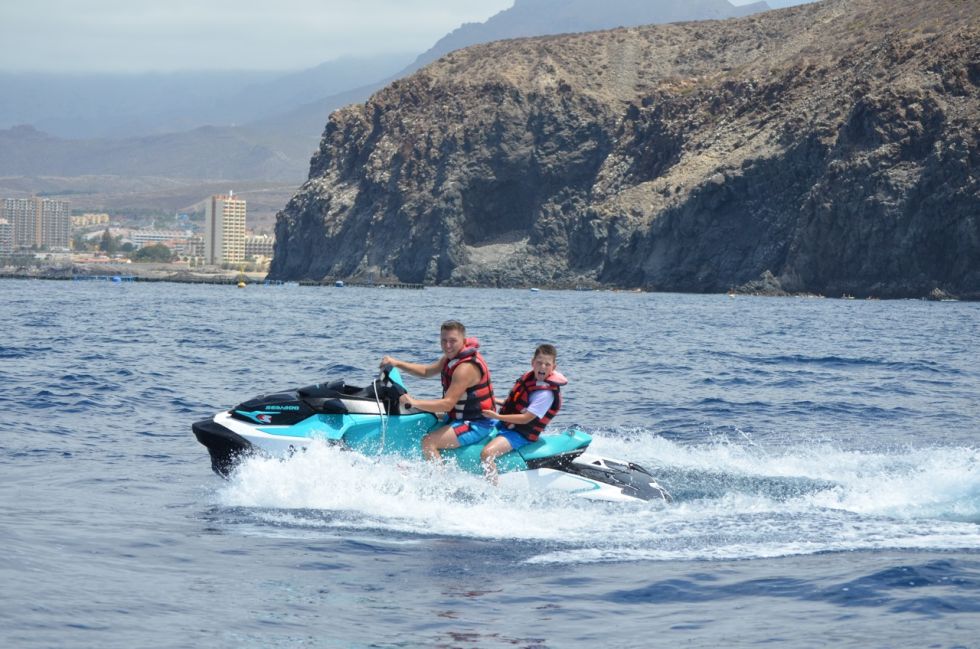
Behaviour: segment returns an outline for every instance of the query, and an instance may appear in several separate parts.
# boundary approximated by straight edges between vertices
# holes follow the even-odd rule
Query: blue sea
[[[16,648],[269,648],[854,647],[980,647],[980,304],[597,292],[429,288],[422,290],[280,286],[225,286],[0,280],[0,646]],[[337,378],[358,385],[372,381],[382,354],[428,362],[439,356],[438,324],[459,318],[479,340],[501,390],[526,369],[538,341],[557,344],[560,369],[571,379],[555,426],[576,424],[594,436],[594,452],[644,465],[674,494],[674,503],[595,503],[557,494],[505,491],[461,471],[368,458],[321,446],[286,461],[255,458],[225,481],[211,472],[207,452],[193,437],[190,424],[260,393]],[[413,394],[437,396],[438,380],[408,379]]]

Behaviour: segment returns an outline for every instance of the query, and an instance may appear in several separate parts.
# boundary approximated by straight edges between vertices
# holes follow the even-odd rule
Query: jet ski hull
[[[207,448],[211,459],[212,471],[226,478],[241,460],[254,452],[254,448],[248,440],[241,436],[216,423],[212,418],[195,422],[192,426],[192,431],[199,442]]]

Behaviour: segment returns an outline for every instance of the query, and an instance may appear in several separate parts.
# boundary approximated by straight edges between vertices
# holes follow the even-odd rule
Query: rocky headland
[[[887,297],[925,297],[937,289],[948,296],[980,297],[980,4],[972,0],[830,0],[731,20],[673,24],[504,41],[459,50],[375,94],[369,101],[331,114],[305,184],[278,215],[276,248],[270,279],[379,277],[417,283],[494,286],[605,286],[666,291],[713,292],[763,285],[771,292]]]

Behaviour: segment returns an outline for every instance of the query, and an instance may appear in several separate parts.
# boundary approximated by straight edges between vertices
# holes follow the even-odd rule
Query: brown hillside
[[[922,295],[937,287],[960,295],[980,295],[980,184],[977,177],[980,67],[980,5],[965,0],[915,1],[832,0],[733,20],[688,23],[499,42],[458,51],[376,94],[368,103],[332,114],[306,184],[280,215],[274,277],[350,276],[372,272],[412,281],[503,285],[596,283],[666,290],[721,291],[770,271],[785,290],[892,296]]]

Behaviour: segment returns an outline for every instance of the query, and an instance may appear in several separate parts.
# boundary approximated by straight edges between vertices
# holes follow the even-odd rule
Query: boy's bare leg
[[[485,476],[490,483],[494,485],[498,485],[498,470],[496,464],[496,459],[501,456],[507,453],[511,450],[511,446],[508,440],[501,435],[489,441],[481,452],[481,458],[484,468]]]

